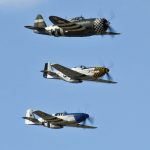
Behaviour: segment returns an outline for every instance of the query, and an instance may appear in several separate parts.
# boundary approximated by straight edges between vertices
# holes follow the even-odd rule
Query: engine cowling
[[[104,18],[101,19],[97,18],[96,20],[95,18],[94,25],[94,29],[95,33],[100,34],[104,34],[102,33],[106,32],[106,30],[107,30],[109,26],[109,22]]]

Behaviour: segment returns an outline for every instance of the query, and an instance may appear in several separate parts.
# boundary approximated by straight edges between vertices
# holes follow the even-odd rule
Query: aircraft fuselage
[[[78,25],[83,27],[79,28],[80,27],[75,28],[74,26],[62,27],[61,29],[61,27],[56,25],[52,25],[44,28],[46,29],[42,31],[38,30],[34,30],[35,33],[47,35],[59,37],[59,36],[70,37],[80,37],[96,35],[101,35],[105,34],[106,31],[108,27],[108,22],[107,22],[103,19],[95,18],[97,19],[85,19],[80,21],[76,21],[72,22]]]

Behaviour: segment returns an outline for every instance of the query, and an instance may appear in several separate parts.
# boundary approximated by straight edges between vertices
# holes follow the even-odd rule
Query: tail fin
[[[47,27],[47,26],[42,16],[42,15],[39,14],[39,16],[38,14],[34,22],[34,27],[40,28],[44,28]]]
[[[34,125],[35,124],[35,120],[37,120],[34,115],[33,112],[33,110],[31,109],[27,109],[26,113],[26,117],[23,117],[24,120],[25,118],[25,124],[30,125]]]
[[[52,69],[53,70],[50,64],[49,63],[45,63],[44,70],[40,71],[43,72],[43,77],[46,78],[53,78],[53,76],[51,76],[53,73]]]

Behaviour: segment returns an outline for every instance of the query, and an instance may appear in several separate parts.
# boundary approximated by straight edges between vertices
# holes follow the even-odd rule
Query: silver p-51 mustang
[[[44,70],[40,71],[43,73],[43,77],[49,79],[60,79],[68,82],[75,83],[80,83],[84,81],[91,81],[105,83],[118,83],[113,81],[109,73],[109,69],[105,67],[87,67],[83,66],[71,68],[68,68],[59,64],[53,64],[45,63],[45,65]],[[105,74],[108,80],[102,79],[103,76],[105,76]]]
[[[92,122],[92,119],[88,114],[84,113],[71,113],[63,112],[65,113],[48,114],[44,112],[39,110],[35,110],[29,109],[26,112],[26,116],[22,118],[25,119],[25,124],[30,125],[40,125],[49,128],[56,129],[60,129],[64,127],[69,127],[86,128],[93,129],[97,127],[86,125],[86,120],[90,120],[88,121]],[[38,116],[38,118],[36,117],[34,116]]]

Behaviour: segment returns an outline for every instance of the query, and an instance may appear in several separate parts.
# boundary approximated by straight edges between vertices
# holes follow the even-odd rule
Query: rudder
[[[30,120],[26,119],[25,120],[25,124],[30,125],[36,124],[35,123],[31,121],[33,119],[35,119],[35,117],[33,113],[33,110],[32,109],[28,109],[26,112],[26,117],[24,118],[30,118],[32,119]]]
[[[49,74],[52,74],[53,69],[52,68],[50,64],[51,63],[45,63],[44,68],[45,69],[40,72],[43,72],[43,77],[46,78],[54,78]]]

